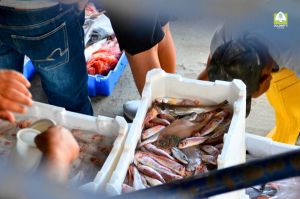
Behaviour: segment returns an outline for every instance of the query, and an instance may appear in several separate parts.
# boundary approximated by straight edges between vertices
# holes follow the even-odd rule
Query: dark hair
[[[267,48],[260,42],[254,38],[246,36],[240,39],[230,41],[224,44],[217,48],[214,54],[212,55],[210,64],[208,66],[208,76],[210,81],[220,80],[231,81],[234,79],[240,79],[246,84],[247,88],[247,100],[250,105],[251,103],[251,94],[259,89],[262,71],[273,60],[269,53]],[[250,112],[250,106],[248,112]]]

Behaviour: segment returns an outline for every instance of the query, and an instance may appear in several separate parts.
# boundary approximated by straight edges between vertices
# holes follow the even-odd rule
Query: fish
[[[201,132],[200,130],[206,127],[208,124],[212,119],[215,114],[215,112],[208,112],[210,113],[206,113],[198,115],[196,119],[195,118],[194,122],[198,122],[199,124],[199,131],[196,132],[192,135],[195,137],[202,137],[200,133]]]
[[[189,159],[188,158],[181,150],[176,147],[172,147],[171,151],[173,156],[181,163],[187,165],[189,163]]]
[[[138,148],[140,148],[147,144],[156,142],[158,140],[159,136],[159,134],[156,134],[152,136],[142,142],[138,145]]]
[[[166,127],[162,125],[158,125],[156,126],[155,126],[149,129],[147,129],[142,132],[142,140],[148,139],[149,138],[154,135],[158,133],[163,129]]]
[[[211,155],[215,157],[219,155],[219,150],[215,147],[211,145],[202,145],[204,146],[200,146],[200,149],[209,155]]]
[[[224,137],[224,134],[228,132],[231,122],[231,119],[227,119],[223,121],[214,131],[209,137],[207,141],[206,140],[205,144],[217,144],[222,142]]]
[[[211,119],[212,119],[215,114],[215,112],[207,112],[209,113],[204,113],[198,114],[196,118],[193,122],[201,123],[204,127]]]
[[[167,126],[171,124],[170,123],[168,120],[159,118],[155,117],[157,118],[152,119],[150,122],[146,123],[145,122],[144,129],[148,129],[156,126],[159,125]]]
[[[30,119],[25,119],[27,120],[23,120],[16,122],[16,126],[21,129],[28,128],[29,128],[29,126],[34,122]]]
[[[176,98],[162,97],[163,98],[159,98],[155,99],[155,103],[161,105],[177,106],[190,107],[194,107],[203,106],[202,102],[199,100],[183,99]]]
[[[183,117],[182,119],[192,121],[194,121],[197,117],[198,116],[197,113],[194,112],[190,114]]]
[[[223,148],[224,144],[223,143],[215,145],[216,148],[221,152]]]
[[[154,153],[154,154],[166,157],[172,160],[176,160],[170,155],[165,151],[159,148],[154,145],[153,146],[150,142],[149,144],[144,145],[144,148],[148,151]]]
[[[78,144],[80,148],[80,152],[85,153],[89,153],[87,154],[93,155],[98,157],[99,156],[103,156],[103,154],[106,158],[108,156],[112,148],[112,146],[108,145],[109,146],[101,145],[99,146],[87,144],[87,143],[78,142]]]
[[[129,165],[128,174],[128,185],[133,186],[134,176],[133,177],[134,170],[133,172],[134,165],[132,164]]]
[[[203,128],[203,124],[195,123],[187,120],[181,119],[177,119],[179,120],[176,120],[168,126],[161,130],[160,133],[159,140],[160,140],[169,135],[178,137],[181,139],[187,138],[190,137],[196,132],[202,129]]]
[[[150,108],[150,109],[147,113],[144,120],[143,127],[153,119],[159,114],[158,107],[154,106]]]
[[[210,106],[200,107],[195,108],[185,107],[175,107],[175,108],[170,110],[170,112],[174,117],[174,115],[177,116],[181,117],[184,116],[189,115],[193,113],[199,114],[211,112],[216,110],[228,104],[228,103],[227,99],[219,104]]]
[[[139,190],[144,189],[146,188],[144,184],[143,183],[142,178],[137,168],[135,167],[133,167],[133,186],[135,190]]]
[[[177,119],[170,114],[166,113],[160,113],[156,116],[159,118],[167,120],[171,123],[175,121]]]
[[[182,149],[197,145],[199,145],[205,142],[208,138],[204,137],[191,137],[187,138],[181,141],[180,142],[178,146],[179,149]]]
[[[217,158],[211,155],[201,155],[201,160],[206,163],[214,165],[217,165]]]
[[[171,124],[168,120],[156,117],[156,118],[153,119],[149,122],[151,123],[155,123],[153,124],[160,125],[167,126]]]
[[[143,130],[144,128],[144,130],[157,126],[157,124],[148,122],[149,123],[145,123],[144,126]]]
[[[126,184],[122,184],[122,193],[129,193],[134,191],[136,190],[132,187]]]
[[[152,186],[157,186],[162,184],[164,183],[156,179],[145,175],[146,176],[144,176],[146,180],[148,183],[149,184]]]
[[[200,175],[208,172],[208,168],[213,170],[217,164],[217,159],[223,148],[223,139],[224,135],[229,129],[233,113],[228,105],[227,99],[218,104],[205,106],[201,100],[173,98],[168,97],[156,98],[151,107],[147,113],[143,125],[143,131],[141,134],[141,139],[134,156],[134,168],[139,172],[141,181],[137,176],[136,171],[132,172],[136,175],[132,175],[145,187],[156,186],[186,177],[196,175]],[[124,183],[128,185],[130,171],[128,174]]]
[[[208,172],[208,169],[206,165],[204,164],[199,164],[196,168],[194,174],[194,175],[198,175],[203,174]]]
[[[149,157],[151,158],[163,166],[164,166],[169,169],[181,176],[184,175],[185,169],[185,167],[177,162],[168,158],[161,156],[156,155],[151,153],[147,153],[139,151],[138,153],[139,153],[143,156]]]
[[[159,140],[158,139],[156,143],[155,141],[155,145],[158,146],[158,147],[164,149],[162,150],[170,151],[172,147],[174,147],[178,145],[181,139],[179,139],[181,138],[175,135],[165,135],[164,137]]]
[[[168,168],[160,164],[151,158],[143,155],[144,154],[138,153],[136,153],[135,158],[138,162],[142,164],[150,167],[154,169],[158,172],[159,172],[166,182],[171,182],[169,181],[176,180],[184,178],[183,177],[179,175],[176,174]]]
[[[227,115],[228,113],[224,111],[220,111],[222,112],[217,113],[207,125],[201,130],[200,135],[203,136],[209,135],[211,133],[221,124]]]
[[[147,182],[145,176],[141,173],[140,173],[143,184],[146,188],[149,188],[150,187]]]
[[[137,167],[139,171],[147,176],[151,176],[150,177],[158,180],[164,183],[165,183],[165,181],[161,175],[157,171],[150,167],[145,165],[139,164],[138,163]]]
[[[224,119],[230,114],[229,111],[229,110],[224,109],[222,110],[217,113],[216,113],[214,117],[223,117]]]
[[[71,131],[73,135],[77,142],[80,142],[88,144],[92,144],[107,143],[111,143],[110,139],[109,139],[106,137],[97,133],[87,133],[81,130],[77,129],[72,129]]]
[[[186,170],[189,172],[194,172],[196,169],[201,163],[201,153],[198,147],[194,146],[195,147],[191,147],[181,150],[185,153],[189,160],[189,164],[186,166]]]

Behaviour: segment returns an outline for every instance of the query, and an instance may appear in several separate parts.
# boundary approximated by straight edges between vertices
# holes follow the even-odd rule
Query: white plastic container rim
[[[94,117],[67,111],[63,108],[37,102],[34,102],[32,107],[28,111],[25,117],[28,118],[32,117],[39,118],[46,118],[54,121],[58,124],[62,125],[70,129],[76,129],[93,132],[97,132],[104,136],[111,137],[115,138],[112,149],[101,169],[95,177],[94,181],[80,187],[82,189],[95,192],[100,191],[104,189],[112,174],[117,164],[123,149],[125,140],[127,136],[128,132],[128,125],[126,121],[123,117],[118,116],[114,118],[111,118],[103,116]],[[20,118],[25,119],[21,114],[16,116]]]

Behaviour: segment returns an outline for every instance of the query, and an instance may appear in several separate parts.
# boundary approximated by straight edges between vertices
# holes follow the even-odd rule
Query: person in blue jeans
[[[10,69],[22,72],[23,68],[24,56],[28,56],[31,60],[41,78],[42,85],[50,104],[66,108],[67,110],[89,115],[93,115],[93,109],[88,94],[88,88],[87,84],[88,78],[84,53],[84,35],[82,27],[84,20],[84,12],[80,12],[76,4],[63,4],[56,1],[46,0],[38,1],[30,1],[4,0],[0,2],[0,69]]]

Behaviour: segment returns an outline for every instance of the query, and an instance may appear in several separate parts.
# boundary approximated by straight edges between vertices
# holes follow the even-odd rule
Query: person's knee
[[[128,53],[126,53],[126,55],[131,65],[131,67],[135,67],[136,64],[139,65],[143,64],[143,67],[150,68],[148,67],[160,66],[158,58],[158,45],[156,45],[149,49],[134,55],[132,55]]]

